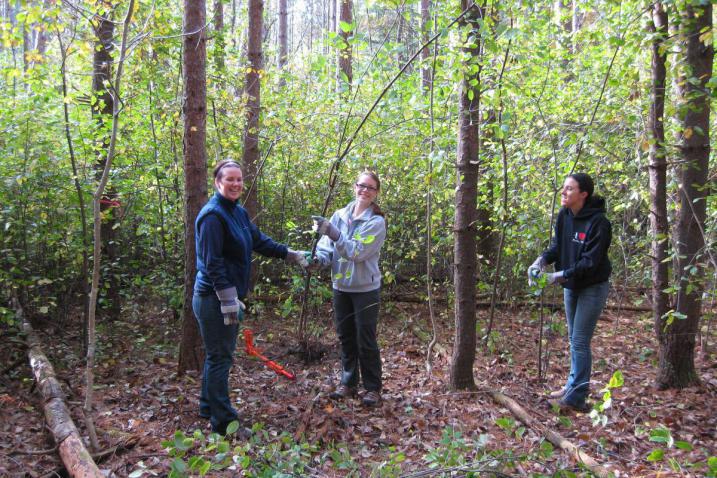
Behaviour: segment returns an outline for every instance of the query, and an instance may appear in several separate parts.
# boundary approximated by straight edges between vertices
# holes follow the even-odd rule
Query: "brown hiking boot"
[[[356,393],[356,389],[348,386],[344,384],[339,384],[337,388],[332,392],[329,395],[330,398],[338,400],[353,397]]]
[[[362,399],[362,403],[366,406],[371,407],[375,406],[379,404],[381,400],[381,394],[377,391],[369,391],[365,393]]]

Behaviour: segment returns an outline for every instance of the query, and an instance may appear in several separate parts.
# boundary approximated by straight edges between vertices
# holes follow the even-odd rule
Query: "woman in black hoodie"
[[[609,289],[609,278],[612,269],[607,253],[611,240],[611,224],[605,216],[605,199],[594,194],[594,185],[590,175],[575,172],[565,179],[561,195],[561,208],[555,226],[554,234],[549,248],[542,253],[528,269],[529,281],[533,286],[535,279],[543,274],[548,264],[555,264],[555,272],[546,274],[547,283],[560,283],[564,289],[564,299],[570,345],[571,367],[565,386],[561,390],[550,393],[550,397],[558,399],[557,406],[582,411],[589,411],[586,401],[589,391],[592,359],[590,344],[597,321],[605,305]]]

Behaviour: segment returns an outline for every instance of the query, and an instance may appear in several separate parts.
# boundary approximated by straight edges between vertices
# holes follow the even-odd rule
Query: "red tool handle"
[[[249,329],[245,328],[243,332],[245,341],[245,348],[248,355],[257,357],[265,363],[265,365],[277,373],[286,377],[291,380],[295,380],[295,375],[285,369],[280,365],[261,354],[259,350],[253,345],[253,332]]]

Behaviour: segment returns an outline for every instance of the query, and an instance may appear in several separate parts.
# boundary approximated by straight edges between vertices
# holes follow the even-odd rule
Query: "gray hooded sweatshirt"
[[[344,208],[336,211],[329,220],[341,233],[339,239],[334,242],[326,235],[321,238],[317,246],[316,255],[323,266],[331,265],[333,288],[343,292],[366,292],[378,289],[381,285],[381,273],[379,267],[379,259],[380,251],[386,235],[386,225],[383,217],[373,213],[372,208],[366,209],[359,218],[351,219],[356,201],[352,201]]]

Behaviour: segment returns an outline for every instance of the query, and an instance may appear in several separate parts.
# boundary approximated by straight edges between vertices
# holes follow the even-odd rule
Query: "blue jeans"
[[[584,404],[589,392],[592,360],[591,351],[591,340],[599,317],[606,303],[610,283],[606,281],[581,289],[564,289],[564,299],[570,346],[571,368],[565,387],[564,402],[570,405],[579,406]]]
[[[193,311],[198,322],[205,349],[205,356],[200,399],[200,415],[209,416],[213,431],[220,431],[230,422],[237,419],[238,415],[229,398],[229,389],[228,384],[229,372],[233,362],[233,354],[236,348],[238,325],[224,325],[223,316],[221,312],[219,299],[214,295],[198,295],[194,294],[192,302]]]

